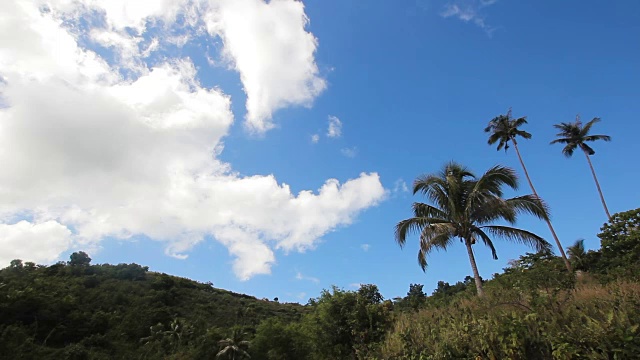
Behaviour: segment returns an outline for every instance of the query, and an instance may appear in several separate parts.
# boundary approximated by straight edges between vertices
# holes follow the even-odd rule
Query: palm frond
[[[580,146],[582,150],[590,156],[595,154],[595,150],[586,144],[582,143],[581,142]]]
[[[578,239],[574,244],[574,245],[567,247],[567,252],[569,256],[570,259],[575,258],[583,258],[586,253],[584,243],[584,239]]]
[[[520,117],[522,118],[515,119],[513,122],[513,126],[516,128],[517,128],[523,125],[528,124],[526,117]]]
[[[532,137],[533,136],[529,133],[525,131],[521,130],[515,130],[514,133],[514,135],[516,135],[520,136],[525,139],[531,139]]]
[[[503,220],[511,224],[515,224],[517,217],[517,211],[511,206],[507,205],[504,199],[494,196],[490,198],[481,199],[481,201],[477,201],[476,205],[470,210],[469,218],[476,223],[480,225],[484,225],[497,220]]]
[[[612,141],[611,140],[611,137],[607,135],[590,135],[584,137],[584,141],[588,141],[591,142],[601,140],[608,142]]]
[[[412,206],[414,215],[414,217],[425,217],[445,219],[448,216],[446,212],[431,205],[419,202],[415,202]]]
[[[434,218],[426,217],[413,217],[401,221],[396,225],[395,232],[395,237],[396,241],[401,248],[405,245],[407,235],[417,233],[421,233],[425,227],[433,224],[446,223],[450,220]]]
[[[480,237],[480,238],[487,247],[489,247],[492,253],[493,260],[497,260],[498,258],[496,250],[491,240],[487,234],[479,228],[478,227],[474,227],[473,231],[476,235]]]
[[[533,248],[537,251],[545,251],[551,249],[551,244],[549,243],[541,237],[531,232],[524,230],[507,226],[493,225],[486,225],[479,228],[497,237],[500,237],[506,240],[524,244]]]
[[[454,238],[455,240],[454,234],[455,230],[450,226],[444,226],[447,224],[440,224],[440,226],[434,226],[432,229],[432,234],[421,236],[420,243],[420,247],[418,255],[418,262],[424,272],[426,271],[427,265],[427,256],[435,249],[446,251],[448,247],[452,245]]]
[[[517,214],[527,214],[532,215],[538,218],[538,219],[545,220],[550,218],[550,209],[544,200],[534,195],[525,195],[521,196],[512,198],[505,200],[506,206],[515,210]]]
[[[421,232],[424,227],[428,225],[428,221],[424,218],[415,218],[415,217],[400,221],[395,228],[395,239],[398,244],[401,248],[405,245],[406,241],[406,237],[411,234]]]
[[[448,184],[445,178],[435,175],[420,176],[414,181],[413,190],[414,195],[419,192],[429,200],[442,209],[447,210],[449,205]]]
[[[226,355],[233,350],[232,349],[231,347],[225,347],[225,348],[221,350],[216,354],[216,358],[223,357],[221,356]]]
[[[563,155],[568,158],[572,157],[573,154],[578,145],[575,143],[570,143],[564,147],[562,151]]]
[[[473,191],[492,194],[496,196],[502,196],[502,186],[508,186],[514,190],[518,190],[518,177],[514,169],[500,165],[496,165],[488,170],[479,178],[475,184]]]
[[[585,124],[581,127],[581,131],[580,133],[581,137],[584,137],[588,135],[590,131],[592,126],[597,123],[601,121],[601,119],[597,117],[595,117],[590,121]]]
[[[490,135],[488,139],[488,145],[492,145],[499,141],[500,141],[498,145],[498,150],[499,150],[505,145],[505,141],[503,139],[502,135],[499,133],[495,132]]]
[[[572,131],[576,129],[576,124],[574,123],[564,123],[564,122],[552,125],[561,132],[556,135],[558,136],[562,136],[566,134],[570,134]]]

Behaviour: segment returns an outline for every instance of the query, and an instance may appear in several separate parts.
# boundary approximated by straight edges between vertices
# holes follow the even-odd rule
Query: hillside
[[[118,359],[145,356],[149,349],[143,345],[143,339],[152,335],[151,326],[158,326],[152,331],[173,331],[175,336],[186,337],[187,333],[198,334],[191,340],[195,352],[205,356],[217,353],[217,340],[226,336],[234,326],[253,329],[264,319],[277,318],[287,322],[299,319],[304,312],[304,307],[298,304],[282,304],[214,288],[211,284],[203,284],[183,278],[148,271],[148,268],[136,264],[104,265],[90,265],[87,258],[74,253],[69,263],[59,263],[48,267],[15,261],[7,268],[0,270],[0,356],[11,354],[10,358],[74,358],[74,351],[81,358],[86,354],[93,358]],[[207,337],[213,339],[213,343],[207,342]]]

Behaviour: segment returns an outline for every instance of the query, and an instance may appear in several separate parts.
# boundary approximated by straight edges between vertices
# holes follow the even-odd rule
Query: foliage
[[[594,271],[601,274],[606,274],[606,280],[620,278],[630,278],[637,281],[640,280],[640,209],[635,209],[630,211],[614,214],[611,221],[601,228],[601,233],[597,235],[601,241],[601,249],[599,254],[591,254],[591,259],[595,258],[597,266],[594,266]]]
[[[586,155],[594,155],[595,151],[586,143],[601,140],[606,141],[610,141],[611,137],[607,135],[590,135],[590,132],[593,125],[601,121],[600,118],[595,118],[583,125],[578,115],[575,122],[569,123],[560,123],[553,126],[560,131],[556,136],[559,137],[551,142],[551,144],[564,144],[565,146],[561,152],[567,157],[571,157],[576,149],[579,147]]]
[[[600,359],[632,359],[640,350],[640,333],[637,328],[640,317],[640,287],[636,284],[617,284],[606,286],[594,285],[571,292],[544,297],[533,303],[530,298],[520,296],[516,290],[502,289],[488,289],[486,299],[470,301],[461,301],[444,308],[424,310],[411,317],[402,314],[383,347],[383,358],[388,359],[571,359],[579,358]]]
[[[219,341],[218,343],[221,348],[219,352],[216,355],[216,359],[240,360],[250,358],[250,356],[247,351],[251,342],[242,339],[247,338],[247,334],[242,332],[240,329],[237,328],[232,331],[232,335],[229,337]]]
[[[525,139],[529,139],[533,136],[526,131],[518,129],[521,126],[527,124],[526,116],[524,117],[513,119],[511,115],[511,109],[509,109],[508,113],[504,115],[500,115],[492,119],[484,130],[486,133],[490,133],[488,144],[491,145],[498,143],[497,150],[504,148],[505,152],[508,150],[510,141],[516,142],[516,137],[521,137]]]
[[[412,311],[417,311],[425,306],[427,297],[423,290],[423,284],[410,284],[409,290],[404,298],[397,298],[394,305],[397,310]]]
[[[311,358],[314,338],[312,333],[300,322],[288,323],[278,318],[269,318],[261,323],[256,330],[256,334],[252,342],[250,351],[253,360],[299,360]]]
[[[0,354],[20,354],[26,358],[51,359],[79,358],[108,359],[213,358],[218,351],[218,341],[225,339],[230,329],[237,325],[252,333],[263,319],[276,318],[289,322],[299,319],[305,311],[302,305],[294,304],[282,304],[258,300],[252,297],[214,288],[210,285],[168,275],[150,272],[147,268],[136,264],[102,265],[90,265],[90,259],[86,254],[73,253],[69,263],[62,262],[49,266],[38,266],[18,260],[12,261],[10,266],[0,271]]]
[[[428,307],[413,315],[400,314],[382,348],[382,359],[571,359],[577,358],[600,359],[624,359],[631,358],[640,351],[640,285],[636,283],[612,283],[604,286],[593,282],[576,286],[572,276],[566,272],[561,259],[548,254],[540,253],[524,255],[502,274],[486,284],[487,296],[483,298],[468,298],[460,297],[445,306]],[[566,275],[558,278],[549,275],[560,273],[564,270]]]
[[[457,239],[466,246],[479,297],[483,294],[482,285],[471,246],[480,241],[491,249],[494,259],[497,259],[497,253],[490,236],[526,244],[539,250],[550,249],[550,244],[539,236],[528,231],[504,225],[493,225],[498,221],[505,221],[510,225],[514,225],[519,215],[523,213],[531,214],[541,219],[548,219],[548,212],[542,200],[532,195],[503,199],[503,187],[518,189],[517,176],[512,169],[501,166],[494,166],[478,178],[466,168],[451,161],[439,173],[420,177],[414,183],[414,194],[420,192],[434,204],[413,203],[413,217],[399,222],[396,227],[395,236],[396,240],[401,247],[406,243],[407,236],[413,233],[419,234],[420,249],[418,253],[418,262],[424,271],[427,266],[427,256],[434,250],[447,250]]]
[[[575,270],[583,271],[587,269],[587,263],[586,265],[587,257],[587,253],[584,244],[584,239],[580,239],[575,242],[574,245],[568,247],[567,252],[569,256],[569,259],[572,265]]]
[[[384,301],[378,290],[377,285],[362,285],[357,292],[347,291],[334,287],[330,290],[324,290],[319,298],[315,299],[310,302],[312,310],[303,320],[303,325],[314,337],[314,349],[310,359],[341,359],[364,358],[376,352],[376,347],[384,337],[391,321],[392,302]]]

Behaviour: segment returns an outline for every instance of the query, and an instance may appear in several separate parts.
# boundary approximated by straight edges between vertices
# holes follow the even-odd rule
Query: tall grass
[[[404,360],[447,359],[633,359],[640,355],[640,284],[620,282],[603,285],[583,279],[574,289],[538,289],[526,292],[516,288],[488,288],[486,299],[458,299],[444,307],[424,309],[417,313],[399,315],[381,350],[381,358]]]

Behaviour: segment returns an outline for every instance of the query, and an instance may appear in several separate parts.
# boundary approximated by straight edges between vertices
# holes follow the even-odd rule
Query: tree
[[[303,320],[303,325],[312,336],[314,344],[314,359],[352,359],[371,358],[376,346],[383,340],[392,320],[391,314],[392,306],[390,302],[384,301],[376,285],[370,284],[363,284],[358,291],[346,291],[333,286],[331,290],[323,290],[320,297],[310,302],[311,311]]]
[[[413,217],[401,221],[396,225],[395,238],[400,247],[405,246],[407,235],[418,232],[420,248],[418,255],[418,263],[425,272],[427,265],[427,256],[435,249],[447,250],[457,238],[465,245],[473,273],[478,296],[484,296],[482,282],[477,267],[472,247],[479,240],[491,249],[493,258],[497,260],[497,254],[490,235],[531,246],[539,250],[549,249],[550,245],[546,240],[531,232],[509,226],[489,224],[502,219],[511,225],[515,225],[518,215],[525,213],[531,214],[544,220],[549,214],[542,200],[533,195],[528,195],[506,199],[502,198],[503,194],[502,186],[518,189],[518,179],[513,169],[501,166],[494,166],[478,178],[466,168],[454,162],[445,165],[440,173],[422,176],[415,180],[412,193],[421,193],[435,205],[417,202],[413,204]]]
[[[410,284],[409,290],[405,299],[406,303],[407,302],[409,307],[415,311],[417,311],[425,305],[427,297],[423,290],[423,284]]]
[[[313,339],[313,334],[309,334],[298,322],[286,323],[281,319],[275,318],[270,318],[261,322],[256,330],[256,334],[252,341],[251,348],[251,352],[252,358],[258,360],[262,359],[269,360],[303,360],[308,358],[312,351]]]
[[[586,157],[596,185],[603,206],[609,220],[611,221],[611,216],[605,201],[603,194],[590,158],[596,152],[586,143],[599,140],[610,141],[612,137],[605,135],[589,135],[591,129],[594,124],[600,122],[600,118],[594,118],[583,126],[578,114],[574,123],[560,123],[553,126],[560,131],[556,136],[559,137],[551,142],[551,144],[561,143],[566,145],[561,152],[568,158],[572,156],[574,152],[578,147],[582,150]]]
[[[567,250],[570,259],[574,266],[578,270],[582,270],[582,271],[586,270],[585,265],[586,251],[584,245],[584,239],[579,239],[573,245],[568,247]]]
[[[88,254],[82,251],[78,251],[80,252],[75,252],[70,255],[70,258],[69,265],[74,266],[86,266],[90,265],[91,259]]]
[[[217,353],[216,358],[221,359],[238,360],[246,358],[251,358],[247,351],[249,346],[249,341],[242,340],[244,335],[239,329],[235,329],[232,333],[232,336],[223,340],[219,341],[219,344],[222,349]]]
[[[526,131],[518,129],[523,125],[527,124],[526,116],[515,119],[512,118],[511,108],[506,115],[500,115],[492,119],[484,130],[486,133],[490,133],[488,144],[491,145],[498,143],[497,150],[504,148],[505,153],[509,147],[509,143],[512,142],[526,178],[534,196],[540,198],[532,182],[527,169],[521,155],[516,138],[521,137],[524,139],[529,139],[533,136]],[[572,271],[570,262],[569,262],[561,244],[549,218],[544,218],[546,222],[569,272]]]
[[[601,232],[598,236],[601,240],[601,256],[599,260],[603,272],[626,277],[631,277],[636,279],[640,278],[640,209],[637,209],[614,214],[611,221],[607,224],[602,225]]]

